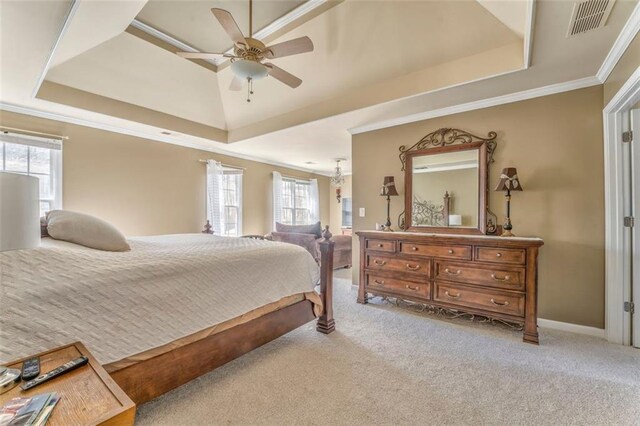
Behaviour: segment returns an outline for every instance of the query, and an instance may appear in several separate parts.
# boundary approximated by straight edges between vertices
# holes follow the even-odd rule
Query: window
[[[284,177],[278,172],[273,171],[273,229],[276,230],[276,223],[280,223],[292,225],[303,225],[316,223],[319,219],[319,192],[317,179],[306,180],[289,177]]]
[[[31,175],[39,179],[40,204],[40,211],[41,217],[48,211],[62,208],[62,158],[61,151],[62,145],[60,140],[47,139],[15,134],[0,134],[0,171]]]
[[[222,186],[224,197],[223,216],[224,226],[221,231],[221,235],[230,236],[241,236],[241,205],[242,183],[242,172],[238,172],[234,170],[224,169],[222,179]]]
[[[352,202],[351,198],[342,198],[342,228],[352,228]]]
[[[242,235],[242,181],[243,171],[240,169],[225,167],[220,163],[210,160],[207,163],[207,217],[213,228],[214,234],[224,236],[238,236]]]
[[[282,223],[292,225],[305,225],[311,223],[310,216],[310,182],[306,181],[283,178],[282,182],[283,188]]]

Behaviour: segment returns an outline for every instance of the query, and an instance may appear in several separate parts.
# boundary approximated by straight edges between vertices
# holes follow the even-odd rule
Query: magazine
[[[51,393],[46,393],[35,395],[31,397],[19,397],[11,399],[0,408],[0,426],[33,426],[37,425],[41,426],[45,425],[50,414],[60,398],[55,392]]]

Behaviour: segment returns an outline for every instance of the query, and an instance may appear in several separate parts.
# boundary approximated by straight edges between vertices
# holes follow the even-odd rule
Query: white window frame
[[[223,167],[223,179],[222,186],[224,203],[223,208],[223,213],[225,228],[223,235],[226,236],[234,236],[238,237],[242,235],[242,220],[243,212],[242,214],[243,196],[243,170],[233,168]],[[229,176],[233,176],[237,178],[236,189],[236,204],[226,204],[227,199],[226,195]],[[233,234],[227,232],[227,223],[226,221],[228,209],[236,209],[236,232]]]
[[[286,177],[282,177],[282,199],[285,200],[285,185],[293,183],[293,203],[292,207],[285,207],[283,201],[282,212],[282,223],[289,225],[310,225],[313,221],[311,207],[311,180],[297,179]],[[298,185],[308,186],[307,191],[308,196],[305,207],[299,206],[297,204],[296,190]],[[307,210],[307,219],[306,223],[298,223],[296,220],[296,210]],[[284,213],[287,209],[291,211],[291,223],[285,222],[284,217],[285,217]]]
[[[40,203],[47,203],[50,208],[41,211],[41,215],[50,210],[62,209],[62,140],[46,138],[10,133],[0,133],[0,150],[2,150],[2,160],[0,163],[0,171],[4,172],[22,174],[36,177],[48,175],[31,171],[31,149],[27,150],[27,172],[6,170],[6,160],[7,162],[6,149],[7,143],[11,144],[48,149],[50,150],[49,181],[50,189],[49,191],[50,197],[40,197]]]

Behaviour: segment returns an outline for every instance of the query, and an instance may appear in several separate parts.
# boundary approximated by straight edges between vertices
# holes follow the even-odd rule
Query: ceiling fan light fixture
[[[248,60],[242,59],[232,62],[230,67],[233,74],[244,80],[249,79],[254,80],[258,80],[264,78],[268,75],[268,69],[262,64],[252,60]]]

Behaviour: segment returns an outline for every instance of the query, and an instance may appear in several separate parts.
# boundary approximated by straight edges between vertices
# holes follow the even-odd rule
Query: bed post
[[[333,316],[333,262],[334,242],[329,239],[333,236],[329,230],[329,226],[326,226],[322,234],[323,239],[319,244],[321,256],[321,265],[320,294],[323,304],[323,311],[317,322],[317,331],[325,334],[329,334],[335,330],[335,322]]]

